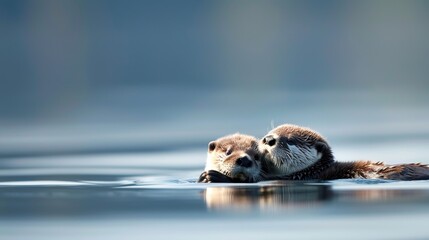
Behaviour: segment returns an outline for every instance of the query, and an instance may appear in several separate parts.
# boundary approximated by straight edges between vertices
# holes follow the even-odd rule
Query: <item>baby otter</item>
[[[417,163],[394,165],[386,165],[381,162],[362,161],[346,162],[339,162],[335,161],[330,147],[325,139],[318,133],[310,129],[294,125],[286,124],[278,127],[272,130],[260,141],[259,148],[264,155],[263,167],[262,171],[264,174],[263,179],[269,180],[278,179],[303,180],[327,180],[349,178],[381,179],[400,180],[416,180],[429,179],[429,166]]]
[[[251,136],[237,133],[235,134],[226,136],[210,142],[208,145],[208,151],[205,171],[200,176],[198,182],[253,182],[258,181],[261,169],[261,164],[260,160],[261,156],[258,150],[258,140]]]

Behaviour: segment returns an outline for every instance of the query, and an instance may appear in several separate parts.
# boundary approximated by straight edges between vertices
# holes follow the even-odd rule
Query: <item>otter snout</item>
[[[267,135],[269,136],[265,136],[262,140],[262,143],[269,146],[273,146],[275,145],[277,141],[276,140],[272,135]]]
[[[239,157],[236,161],[236,164],[239,166],[246,168],[248,168],[252,166],[252,161],[249,157],[245,156],[240,158]]]

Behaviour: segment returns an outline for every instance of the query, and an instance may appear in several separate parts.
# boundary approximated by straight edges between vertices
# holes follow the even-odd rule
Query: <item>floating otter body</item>
[[[208,152],[205,170],[201,175],[198,182],[255,182],[260,180],[261,164],[261,155],[258,150],[258,140],[251,136],[236,133],[238,134],[229,135],[218,139],[209,143],[208,146]]]
[[[294,125],[286,124],[278,127],[272,130],[258,142],[258,149],[255,149],[254,138],[250,136],[237,134],[218,139],[215,143],[225,144],[232,149],[238,149],[242,152],[251,151],[248,161],[255,162],[256,168],[247,169],[237,165],[237,163],[231,165],[232,160],[224,161],[220,161],[222,150],[215,151],[216,149],[211,150],[210,143],[208,156],[205,171],[201,174],[199,182],[254,182],[264,180],[325,180],[359,178],[368,179],[411,180],[418,180],[429,179],[429,166],[417,163],[394,165],[387,165],[381,162],[362,161],[346,162],[341,162],[335,161],[330,147],[326,140],[318,133],[310,129]],[[232,171],[225,171],[226,168],[241,173],[238,175],[229,173]],[[262,154],[262,161],[255,160],[255,155],[259,159]],[[237,157],[232,158],[236,161]],[[240,170],[233,170],[236,168]]]
[[[304,180],[326,180],[350,178],[377,179],[404,180],[414,180],[429,179],[429,166],[417,163],[410,164],[386,165],[381,162],[362,161],[346,162],[341,162],[335,161],[330,147],[325,139],[318,133],[310,129],[294,125],[284,124],[272,130],[260,141],[259,148],[264,155],[263,173],[267,174],[263,177],[268,180],[277,179]]]

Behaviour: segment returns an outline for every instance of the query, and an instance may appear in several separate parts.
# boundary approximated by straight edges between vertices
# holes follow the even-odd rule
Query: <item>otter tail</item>
[[[392,180],[429,180],[429,166],[424,164],[416,163],[413,163],[409,164],[404,164],[388,166],[378,171],[380,178]]]

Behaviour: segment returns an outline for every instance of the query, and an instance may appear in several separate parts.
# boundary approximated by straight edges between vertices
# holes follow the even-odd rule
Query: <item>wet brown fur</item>
[[[257,139],[251,136],[237,133],[234,133],[236,134],[226,136],[218,139],[215,141],[209,143],[215,143],[216,147],[211,152],[209,148],[209,153],[214,154],[212,153],[216,152],[224,153],[229,150],[232,151],[231,156],[230,154],[231,157],[235,155],[239,152],[244,152],[251,155],[255,155],[257,152]]]
[[[320,174],[316,179],[326,180],[341,179],[358,178],[369,179],[373,178],[391,180],[418,180],[429,179],[429,167],[423,164],[417,163],[394,165],[387,165],[381,162],[361,161],[357,161],[353,162],[335,162],[325,171]]]

